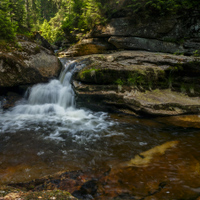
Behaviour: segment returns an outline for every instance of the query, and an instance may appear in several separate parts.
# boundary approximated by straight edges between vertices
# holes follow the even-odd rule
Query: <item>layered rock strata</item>
[[[194,113],[199,113],[200,107],[200,84],[199,80],[200,72],[198,69],[200,59],[195,57],[177,56],[168,54],[133,51],[123,51],[110,54],[103,54],[88,56],[84,56],[77,59],[79,63],[85,63],[86,67],[82,69],[74,74],[74,85],[77,96],[77,101],[85,105],[97,107],[101,109],[106,106],[110,106],[116,110],[122,111],[128,113],[135,113],[144,115],[148,114],[153,115],[174,115]]]

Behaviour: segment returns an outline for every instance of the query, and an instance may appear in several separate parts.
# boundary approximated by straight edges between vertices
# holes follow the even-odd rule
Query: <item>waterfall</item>
[[[60,135],[69,133],[73,135],[76,140],[83,140],[83,138],[99,137],[99,133],[104,130],[113,125],[112,121],[107,120],[107,114],[103,112],[93,112],[89,110],[85,109],[77,109],[75,105],[75,95],[71,83],[72,75],[78,64],[79,69],[80,67],[84,67],[77,63],[75,61],[68,61],[64,63],[64,67],[62,71],[58,80],[55,79],[45,84],[38,84],[33,86],[27,93],[29,94],[27,99],[20,102],[14,107],[10,110],[2,114],[2,116],[0,119],[0,133],[21,131],[22,130],[34,130],[32,131],[40,130],[44,130],[45,134],[45,138],[50,138],[54,139],[56,138],[61,141]]]
[[[59,80],[52,80],[47,84],[38,84],[32,87],[29,92],[30,93],[28,99],[27,104],[23,105],[19,105],[14,108],[12,112],[14,113],[27,114],[41,114],[54,113],[58,114],[61,112],[65,112],[66,109],[71,107],[72,108],[76,107],[75,106],[74,97],[74,92],[70,83],[73,71],[76,65],[74,63],[76,62],[70,62],[65,65],[65,69],[61,72]]]

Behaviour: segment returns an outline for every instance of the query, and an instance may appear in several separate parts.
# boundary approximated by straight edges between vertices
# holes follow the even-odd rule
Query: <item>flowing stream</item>
[[[85,154],[90,151],[90,143],[92,145],[104,137],[106,138],[115,135],[122,135],[122,133],[112,130],[112,127],[118,123],[110,120],[107,113],[101,112],[95,112],[85,109],[77,109],[75,105],[74,96],[74,92],[70,83],[73,71],[74,71],[77,63],[68,61],[67,62],[64,69],[60,75],[59,80],[52,80],[46,84],[37,84],[27,91],[28,98],[21,101],[14,107],[10,110],[4,113],[1,113],[0,124],[0,129],[2,160],[1,164],[6,165],[7,162],[14,166],[17,165],[24,165],[30,159],[32,165],[41,168],[44,164],[48,169],[48,165],[58,165],[58,168],[65,168],[67,162],[67,166],[74,165],[73,163],[79,162],[86,159]],[[56,166],[54,170],[49,167],[49,171],[57,171],[56,170]],[[79,168],[79,164],[75,164],[75,168]],[[27,165],[26,171],[31,170]],[[65,162],[65,164],[61,164],[58,162]],[[96,154],[100,151],[96,149]],[[92,158],[90,162],[95,162]],[[32,177],[32,175],[27,176]]]
[[[185,156],[192,154],[195,159],[199,160],[200,154],[200,130],[199,121],[190,125],[185,120],[180,121],[175,117],[147,119],[119,114],[111,114],[103,112],[94,112],[85,108],[76,108],[74,92],[70,83],[73,71],[77,69],[75,61],[66,61],[65,67],[60,76],[59,80],[52,80],[46,84],[37,84],[27,91],[26,97],[8,111],[1,113],[0,120],[0,183],[11,183],[23,181],[27,181],[60,171],[73,170],[77,170],[98,169],[115,166],[116,164],[130,160],[137,154],[169,141],[176,140],[180,141],[181,147],[176,155],[179,155],[178,159],[186,164],[192,162],[190,156],[185,160]],[[166,169],[166,175],[172,178],[177,184],[181,184],[180,179],[176,182],[174,173],[173,162],[174,158],[169,157],[167,162],[173,169],[170,168]],[[156,166],[162,171],[166,163],[161,162],[157,162]],[[200,187],[199,183],[194,187]],[[198,171],[196,177],[200,176]],[[180,153],[183,149],[184,153]]]

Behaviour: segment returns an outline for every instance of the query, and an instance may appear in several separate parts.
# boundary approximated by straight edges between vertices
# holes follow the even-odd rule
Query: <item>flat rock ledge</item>
[[[96,106],[102,106],[103,103],[106,106],[110,106],[120,111],[124,112],[128,114],[138,114],[146,115],[144,114],[153,115],[165,116],[172,115],[195,114],[200,113],[200,97],[190,97],[181,93],[176,92],[169,90],[171,89],[161,90],[157,89],[157,90],[142,92],[135,90],[129,92],[127,91],[123,93],[119,92],[111,91],[92,91],[92,86],[80,85],[79,86],[74,83],[76,86],[75,88],[78,96],[84,101],[89,104],[96,102]],[[87,86],[91,91],[81,92],[82,89],[87,89]]]
[[[145,52],[143,51],[122,51],[109,54],[94,55],[79,57],[76,61],[86,66],[77,72],[75,72],[73,84],[76,92],[78,105],[83,106],[88,106],[91,108],[99,108],[99,110],[103,108],[128,113],[128,114],[162,116],[192,114],[199,114],[200,112],[199,72],[198,68],[200,61],[198,57],[178,56],[169,54]]]

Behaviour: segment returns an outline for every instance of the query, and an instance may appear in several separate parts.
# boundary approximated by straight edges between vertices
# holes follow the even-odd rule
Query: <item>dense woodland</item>
[[[114,0],[110,1],[102,0],[0,0],[0,40],[14,40],[16,34],[29,34],[34,31],[41,31],[41,33],[49,42],[53,43],[64,38],[68,35],[76,33],[83,35],[89,31],[93,27],[98,24],[104,24],[121,9],[127,10],[127,13],[133,14],[133,13],[147,16],[162,16],[174,14],[181,14],[188,11],[200,8],[199,0],[122,0]]]

